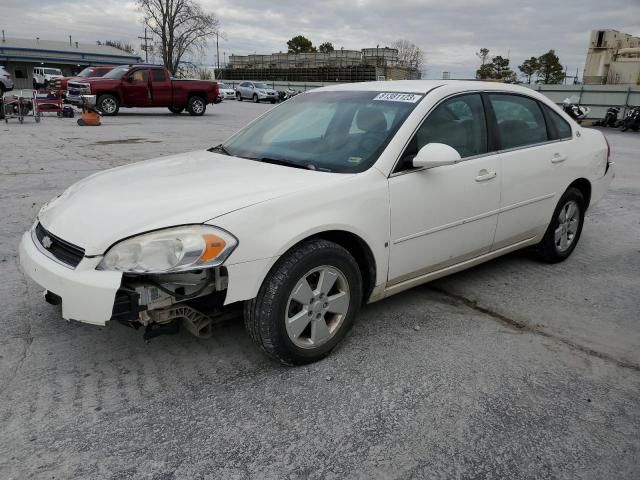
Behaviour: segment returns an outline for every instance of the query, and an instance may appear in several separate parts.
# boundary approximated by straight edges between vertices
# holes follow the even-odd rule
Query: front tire
[[[327,356],[349,331],[362,302],[362,277],[356,261],[348,251],[339,245],[323,239],[318,239],[305,242],[294,248],[280,258],[266,277],[256,298],[245,303],[244,316],[246,329],[256,344],[268,355],[286,365],[297,365],[315,362]]]
[[[538,253],[541,259],[548,263],[555,263],[563,261],[571,255],[579,240],[583,226],[586,207],[586,203],[582,192],[576,188],[571,187],[562,196],[554,212],[552,219],[542,240],[537,246]]]
[[[189,99],[187,107],[187,110],[191,116],[201,116],[205,114],[206,108],[206,102],[202,97],[198,96],[194,96]]]
[[[118,100],[114,95],[108,94],[103,94],[98,98],[97,103],[97,108],[101,111],[103,115],[108,116],[114,116],[118,114],[119,108],[119,104]]]
[[[243,99],[240,93],[238,92],[236,95],[236,99],[241,102]]]
[[[258,103],[259,101],[258,95],[256,94],[254,94],[252,98],[253,99],[253,103]]]

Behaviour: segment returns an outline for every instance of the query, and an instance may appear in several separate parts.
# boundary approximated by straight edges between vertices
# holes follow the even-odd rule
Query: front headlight
[[[157,273],[178,272],[216,266],[222,264],[235,248],[238,243],[235,237],[221,229],[205,225],[192,225],[180,227],[174,227],[143,234],[118,242],[109,249],[97,268],[101,270],[111,270],[134,273]]]

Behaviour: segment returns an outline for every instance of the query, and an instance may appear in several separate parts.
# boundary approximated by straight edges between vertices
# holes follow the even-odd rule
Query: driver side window
[[[422,147],[429,143],[442,143],[448,145],[457,150],[461,157],[464,158],[487,153],[487,131],[483,105],[480,94],[467,94],[457,96],[445,101],[435,108],[423,122],[409,144],[403,155],[401,164],[397,170],[405,170],[410,168],[410,161]]]

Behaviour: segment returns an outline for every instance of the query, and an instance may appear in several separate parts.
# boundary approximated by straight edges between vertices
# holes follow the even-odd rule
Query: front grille
[[[80,248],[57,237],[48,232],[39,222],[35,229],[35,235],[41,247],[49,253],[49,254],[60,262],[75,268],[80,262],[84,256],[84,249]]]

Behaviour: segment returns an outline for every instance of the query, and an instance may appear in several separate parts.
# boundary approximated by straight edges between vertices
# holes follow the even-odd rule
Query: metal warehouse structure
[[[109,46],[93,44],[83,44],[69,40],[68,42],[36,39],[5,38],[4,31],[0,43],[0,64],[6,67],[9,72],[14,78],[15,88],[31,88],[33,84],[33,68],[37,66],[57,68],[61,69],[64,75],[73,75],[89,65],[117,65],[137,63],[143,62],[140,57]]]

